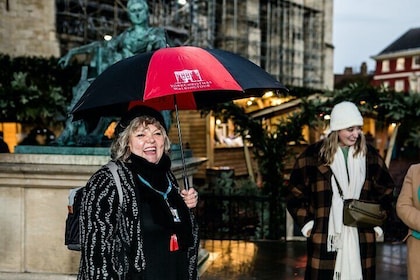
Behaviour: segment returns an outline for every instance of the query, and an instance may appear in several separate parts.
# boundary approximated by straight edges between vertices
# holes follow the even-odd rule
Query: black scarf
[[[140,175],[147,181],[156,189],[165,192],[168,185],[166,174],[170,172],[171,165],[171,161],[169,157],[165,153],[162,157],[158,163],[156,164],[148,161],[142,157],[132,154],[131,154],[129,158],[131,162],[130,167],[133,172]]]

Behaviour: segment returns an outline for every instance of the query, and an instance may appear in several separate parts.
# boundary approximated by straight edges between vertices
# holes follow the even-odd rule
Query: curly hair
[[[164,152],[168,154],[171,145],[170,140],[167,134],[165,129],[159,121],[152,117],[148,116],[141,116],[133,119],[126,128],[119,133],[114,140],[111,145],[111,158],[114,160],[118,160],[126,162],[129,157],[131,153],[128,144],[130,136],[140,127],[146,127],[149,125],[153,125],[157,127],[161,132],[164,137]]]
[[[319,154],[321,160],[325,163],[323,164],[328,165],[332,164],[335,155],[339,146],[339,140],[338,131],[332,131],[323,141]],[[353,157],[357,156],[360,153],[365,155],[367,151],[365,135],[361,132],[354,146],[355,150]]]

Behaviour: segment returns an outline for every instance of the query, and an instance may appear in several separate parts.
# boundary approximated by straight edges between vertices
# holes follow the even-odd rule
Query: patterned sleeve
[[[114,235],[116,231],[119,201],[118,195],[113,177],[109,170],[105,169],[101,169],[93,175],[87,184],[82,203],[80,220],[81,246],[82,244],[80,272],[79,279],[119,279],[118,268],[114,265],[118,263],[115,254],[117,245],[115,241],[116,240]]]

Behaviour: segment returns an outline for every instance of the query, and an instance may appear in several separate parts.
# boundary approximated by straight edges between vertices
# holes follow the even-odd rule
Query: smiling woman
[[[118,174],[122,183],[123,205],[120,204],[115,181],[110,170],[104,166],[92,176],[85,188],[83,195],[80,218],[81,260],[78,279],[167,279],[171,280],[198,279],[197,265],[198,255],[198,227],[191,209],[196,207],[198,195],[194,188],[181,189],[171,171],[171,161],[168,154],[170,145],[163,116],[156,110],[143,106],[136,106],[122,117],[115,130],[115,137],[111,147],[111,156],[118,167]],[[116,258],[119,262],[115,263]]]
[[[112,150],[116,151],[117,157],[119,153],[123,152],[122,158],[127,159],[132,153],[143,158],[152,163],[157,164],[165,153],[168,153],[170,146],[170,142],[167,133],[164,120],[161,114],[144,106],[137,106],[130,110],[128,114],[122,118],[116,128],[116,132],[121,139],[121,141],[117,141],[115,145],[113,145]],[[119,144],[127,142],[127,146]]]
[[[295,221],[300,227],[302,233],[307,239],[309,251],[305,275],[305,279],[375,279],[375,240],[383,234],[381,227],[360,228],[344,225],[343,220],[343,200],[348,199],[362,199],[377,202],[389,213],[392,209],[393,190],[395,186],[384,161],[373,146],[367,145],[361,129],[363,125],[363,117],[354,103],[345,101],[335,105],[331,113],[330,126],[331,133],[321,141],[311,145],[298,157],[290,177],[287,208]]]

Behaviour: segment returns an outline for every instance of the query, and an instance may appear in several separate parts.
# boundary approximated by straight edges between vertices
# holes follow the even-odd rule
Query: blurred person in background
[[[43,145],[47,145],[53,141],[55,140],[55,136],[53,132],[46,128],[38,127],[34,127],[30,132],[19,144],[20,145],[36,145],[34,146]]]
[[[4,136],[3,131],[0,131],[0,153],[10,153],[10,151],[7,143],[5,142],[3,138]]]
[[[407,245],[407,268],[408,280],[420,280],[420,164],[412,164],[408,170],[404,180],[400,194],[399,194],[396,207],[397,215],[409,228],[408,233],[404,240]]]

